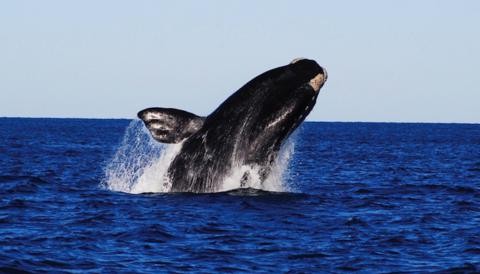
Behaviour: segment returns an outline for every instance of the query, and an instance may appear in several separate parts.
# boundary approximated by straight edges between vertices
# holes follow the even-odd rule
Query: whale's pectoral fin
[[[165,143],[177,143],[188,137],[200,129],[203,124],[204,118],[182,110],[167,108],[148,108],[139,112],[137,115],[143,121],[155,140]]]

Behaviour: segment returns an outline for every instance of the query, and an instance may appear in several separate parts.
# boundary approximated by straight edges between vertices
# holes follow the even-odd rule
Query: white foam
[[[135,194],[142,193],[148,193],[169,192],[172,185],[168,176],[168,169],[170,164],[181,148],[182,144],[173,144],[168,145],[159,143],[151,138],[149,133],[140,120],[133,120],[127,128],[121,144],[117,150],[113,158],[107,166],[105,170],[105,178],[102,182],[103,187],[110,190]],[[260,166],[247,166],[239,164],[234,167],[232,171],[219,185],[218,191],[226,191],[245,187],[280,192],[293,191],[286,183],[288,178],[288,164],[294,148],[294,142],[290,138],[282,148],[277,159],[273,165],[270,173],[264,182],[261,181],[259,174]],[[242,185],[241,180],[247,171],[250,175],[249,180]]]
[[[232,170],[232,173],[225,178],[221,186],[219,191],[227,191],[240,188],[251,188],[279,192],[288,192],[293,190],[287,184],[289,175],[288,170],[288,166],[290,158],[293,154],[294,150],[294,143],[290,138],[281,150],[278,157],[271,168],[271,171],[263,183],[259,175],[261,168],[260,166],[238,165]],[[249,180],[242,186],[242,179],[245,173],[249,174]]]

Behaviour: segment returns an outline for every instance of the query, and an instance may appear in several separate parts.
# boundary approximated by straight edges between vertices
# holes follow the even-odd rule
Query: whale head
[[[205,121],[205,127],[210,131],[219,128],[214,134],[228,138],[236,138],[234,146],[234,154],[246,163],[264,164],[273,161],[284,140],[300,125],[311,111],[316,102],[320,90],[327,80],[327,71],[313,60],[305,59],[295,59],[287,65],[270,70],[256,77],[247,83],[220,105]]]

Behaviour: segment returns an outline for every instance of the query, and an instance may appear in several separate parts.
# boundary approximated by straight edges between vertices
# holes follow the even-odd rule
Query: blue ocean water
[[[357,271],[365,273],[418,272],[472,273],[480,271],[480,125],[451,124],[329,123],[306,122],[296,136],[285,183],[295,192],[272,192],[247,189],[211,194],[185,194],[159,193],[133,194],[113,191],[104,187],[106,169],[121,145],[130,120],[45,119],[1,118],[0,126],[0,272],[12,273],[33,272],[93,272],[97,273],[120,272],[154,273],[169,272],[243,272],[336,273]]]

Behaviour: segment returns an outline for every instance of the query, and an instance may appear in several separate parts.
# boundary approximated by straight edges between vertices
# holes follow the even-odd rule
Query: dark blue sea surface
[[[98,273],[121,272],[153,273],[168,272],[265,272],[276,273],[361,272],[365,273],[412,272],[437,272],[472,273],[480,271],[480,125],[454,124],[336,123],[305,123],[296,136],[295,150],[290,163],[288,184],[294,185],[295,193],[279,193],[247,189],[211,194],[131,194],[112,191],[102,187],[106,167],[121,143],[130,120],[52,119],[1,118],[0,123],[0,272],[94,272]]]

